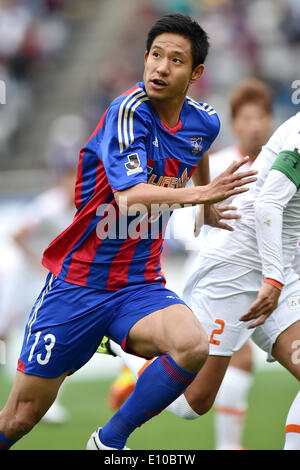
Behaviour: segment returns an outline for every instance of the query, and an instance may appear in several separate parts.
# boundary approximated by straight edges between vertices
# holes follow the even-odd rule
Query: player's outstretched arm
[[[226,199],[231,196],[243,193],[249,189],[246,185],[256,181],[257,170],[252,170],[236,173],[238,169],[248,161],[248,157],[238,162],[234,162],[221,174],[210,183],[203,186],[197,186],[185,188],[170,188],[160,187],[144,183],[140,183],[125,190],[115,192],[115,199],[122,213],[126,213],[133,208],[148,211],[155,205],[165,205],[165,209],[169,208],[184,207],[185,205],[206,204],[213,204]]]

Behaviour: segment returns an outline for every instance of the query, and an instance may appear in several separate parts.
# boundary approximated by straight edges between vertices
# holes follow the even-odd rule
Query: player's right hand
[[[280,290],[272,285],[268,283],[264,282],[260,290],[256,299],[249,308],[247,313],[246,313],[239,318],[240,321],[247,322],[256,319],[256,321],[252,323],[247,326],[248,329],[252,329],[260,325],[262,325],[277,307],[280,294]]]
[[[245,185],[255,182],[257,179],[257,170],[250,170],[242,172],[237,172],[238,169],[249,161],[249,157],[245,157],[239,162],[235,161],[222,173],[215,178],[211,183],[206,186],[207,190],[206,196],[207,200],[203,203],[208,204],[219,202],[224,200],[228,198],[245,192],[250,189]]]

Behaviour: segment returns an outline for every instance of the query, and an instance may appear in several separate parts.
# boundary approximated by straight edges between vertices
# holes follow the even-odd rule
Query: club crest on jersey
[[[194,155],[198,154],[202,149],[202,137],[191,137],[192,153]]]
[[[127,156],[128,160],[129,161],[125,163],[125,166],[128,171],[127,170],[127,175],[129,176],[136,173],[142,172],[143,170],[140,163],[140,160],[137,153],[135,153]]]

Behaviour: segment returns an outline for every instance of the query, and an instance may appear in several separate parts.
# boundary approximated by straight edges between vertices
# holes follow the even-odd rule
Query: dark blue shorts
[[[58,377],[67,371],[74,372],[83,366],[92,356],[96,351],[103,337],[107,335],[126,350],[126,342],[129,331],[138,320],[157,310],[162,309],[173,304],[186,304],[175,293],[167,289],[160,283],[143,284],[132,286],[116,291],[104,291],[80,286],[60,280],[49,274],[46,283],[32,309],[25,331],[24,339],[17,369],[28,374],[51,378]]]

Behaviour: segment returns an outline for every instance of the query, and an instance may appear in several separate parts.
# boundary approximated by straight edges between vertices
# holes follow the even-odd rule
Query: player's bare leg
[[[244,427],[248,406],[248,394],[253,381],[252,371],[253,365],[253,357],[251,345],[248,341],[242,348],[233,355],[214,403],[215,439],[215,447],[217,450],[236,449],[243,449],[242,439]]]
[[[253,357],[251,345],[249,341],[244,344],[244,345],[240,350],[235,352],[232,357],[230,362],[230,366],[228,367],[234,367],[242,370],[246,372],[252,373],[253,369]]]
[[[26,374],[17,371],[14,383],[10,393],[9,397],[5,406],[0,413],[0,431],[9,441],[16,441],[29,432],[34,426],[42,418],[54,401],[61,385],[67,373],[58,378],[44,378]]]
[[[231,357],[229,356],[214,356],[210,355],[204,365],[198,373],[196,377],[189,387],[186,390],[184,394],[187,401],[191,408],[199,415],[205,414],[212,407],[230,361]]]
[[[300,381],[300,321],[297,321],[279,335],[272,349],[272,356],[288,370]],[[292,404],[287,417],[285,430],[286,432],[286,439],[284,449],[287,450],[300,450],[300,393],[299,391]]]

